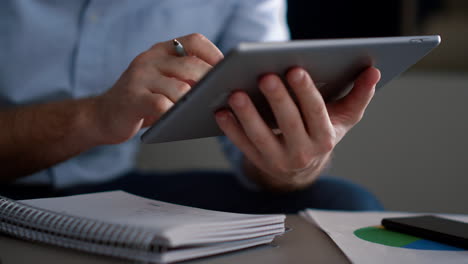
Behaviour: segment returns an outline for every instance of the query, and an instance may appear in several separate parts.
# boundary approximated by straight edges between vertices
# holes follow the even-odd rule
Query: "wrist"
[[[289,192],[294,191],[300,189],[301,185],[298,185],[296,181],[291,181],[291,179],[287,179],[280,175],[273,175],[259,168],[247,159],[244,159],[244,169],[245,173],[250,180],[257,186],[264,190],[274,192]]]
[[[75,127],[74,131],[78,133],[78,138],[81,138],[85,144],[89,147],[94,147],[100,145],[106,144],[105,136],[101,128],[102,124],[99,117],[98,97],[92,97],[88,98],[80,99],[77,102],[78,107],[77,107]]]
[[[316,165],[302,171],[297,171],[288,175],[282,174],[275,174],[264,171],[253,164],[252,162],[245,158],[243,162],[243,169],[248,178],[256,185],[266,190],[274,192],[290,192],[300,190],[308,187],[316,180],[329,163],[332,155],[331,152],[316,162]]]

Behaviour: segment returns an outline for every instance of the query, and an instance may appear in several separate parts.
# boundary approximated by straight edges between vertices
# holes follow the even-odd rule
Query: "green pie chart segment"
[[[463,251],[464,249],[451,246],[440,243],[401,233],[387,230],[381,226],[372,226],[358,229],[354,231],[354,235],[363,240],[370,242],[393,247],[412,249],[421,250],[435,250],[458,251]]]

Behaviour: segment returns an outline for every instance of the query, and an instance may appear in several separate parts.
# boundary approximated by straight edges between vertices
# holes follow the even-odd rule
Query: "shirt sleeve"
[[[285,41],[290,39],[290,35],[286,20],[286,0],[240,0],[237,4],[227,25],[217,44],[224,53],[241,42]],[[243,165],[243,153],[226,137],[219,137],[220,144],[226,157],[229,161],[238,180],[247,188],[254,191],[262,189],[252,181],[244,174]]]
[[[235,5],[230,18],[217,43],[223,52],[227,52],[241,42],[256,42],[279,41],[285,41],[290,39],[290,33],[287,25],[286,10],[286,0],[239,0]]]

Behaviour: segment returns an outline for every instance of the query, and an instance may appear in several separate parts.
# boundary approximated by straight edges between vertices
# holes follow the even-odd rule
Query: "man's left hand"
[[[219,126],[230,139],[244,154],[247,159],[244,167],[247,174],[252,180],[263,187],[270,189],[282,191],[294,190],[304,188],[312,183],[326,166],[333,150],[336,145],[352,127],[360,121],[375,92],[375,86],[380,78],[380,71],[372,67],[364,71],[356,80],[350,93],[341,99],[332,103],[326,104],[308,73],[304,69],[296,67],[290,70],[286,76],[286,80],[298,99],[298,105],[294,102],[285,85],[277,75],[271,74],[262,77],[259,82],[259,87],[269,103],[277,122],[280,134],[275,133],[264,121],[249,97],[245,92],[237,91],[230,96],[229,103],[233,113],[229,110],[221,110],[216,113],[216,118]]]

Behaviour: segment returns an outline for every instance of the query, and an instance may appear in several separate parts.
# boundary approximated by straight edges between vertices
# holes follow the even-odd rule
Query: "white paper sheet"
[[[150,228],[161,233],[170,229],[170,228],[195,225],[199,228],[205,224],[209,226],[214,226],[218,224],[222,226],[236,226],[236,225],[257,223],[261,224],[270,223],[279,223],[283,221],[285,215],[259,215],[239,214],[207,210],[168,203],[144,198],[121,191],[110,191],[98,193],[78,195],[66,197],[26,200],[20,201],[26,204],[54,211],[112,223],[137,226],[137,227]]]
[[[355,231],[362,228],[380,226],[381,220],[387,217],[399,217],[415,215],[410,213],[368,212],[347,212],[315,210],[308,209],[301,213],[305,218],[310,220],[312,224],[316,224],[327,233],[353,263],[390,263],[413,263],[442,263],[446,264],[451,263],[468,263],[468,250],[431,250],[415,249],[403,247],[396,247],[388,246],[367,241],[360,238],[354,234]],[[465,222],[468,222],[468,215],[439,215],[441,216]]]

